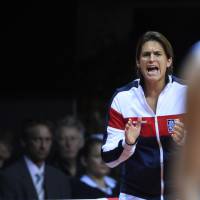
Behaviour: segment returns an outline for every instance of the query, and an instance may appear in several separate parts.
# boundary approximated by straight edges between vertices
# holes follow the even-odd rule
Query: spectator
[[[14,135],[13,137],[13,132],[9,130],[5,129],[1,129],[0,132],[0,169],[4,168],[8,163],[8,162],[10,159],[12,155],[13,139]]]
[[[85,168],[85,174],[84,174],[79,178],[81,179],[73,179],[72,182],[72,198],[77,199],[89,199],[102,198],[117,197],[119,193],[119,185],[118,185],[116,180],[115,180],[109,176],[110,170],[103,161],[101,157],[101,147],[103,143],[103,135],[92,135],[86,142],[83,149],[81,151],[81,159]]]
[[[24,151],[24,155],[18,160],[7,168],[4,172],[5,181],[5,185],[3,193],[6,200],[31,200],[36,199],[40,200],[49,199],[57,199],[70,198],[70,189],[68,180],[66,176],[60,171],[46,164],[45,161],[49,154],[51,148],[53,136],[52,126],[49,121],[39,120],[28,120],[24,125],[22,132],[22,142]]]
[[[4,183],[5,183],[3,179],[4,179],[3,174],[3,170],[6,166],[6,165],[12,154],[12,148],[13,132],[9,130],[5,129],[1,129],[0,132],[0,200],[3,199],[3,193]]]
[[[55,157],[53,161],[53,165],[60,169],[66,174],[69,176],[79,176],[82,172],[82,167],[79,160],[78,155],[81,148],[83,147],[84,143],[84,127],[81,121],[78,119],[72,116],[68,116],[58,121],[56,131],[56,152]]]

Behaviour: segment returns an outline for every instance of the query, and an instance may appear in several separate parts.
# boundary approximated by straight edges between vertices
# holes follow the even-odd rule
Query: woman
[[[145,199],[168,199],[173,190],[173,182],[172,177],[168,176],[169,172],[169,165],[170,161],[175,155],[177,151],[183,143],[185,133],[182,119],[185,113],[185,95],[187,87],[183,84],[176,77],[172,76],[173,52],[171,45],[164,35],[158,32],[149,31],[144,34],[138,42],[136,53],[136,61],[139,77],[140,78],[117,90],[112,99],[109,111],[107,130],[105,137],[105,142],[102,148],[102,157],[109,167],[114,167],[122,163],[121,193],[118,199],[144,200]]]
[[[116,180],[109,176],[110,172],[110,169],[105,164],[102,160],[101,155],[101,148],[103,140],[103,136],[99,134],[94,134],[89,138],[87,139],[84,147],[81,152],[81,156],[83,164],[85,168],[85,174],[82,175],[79,180],[75,179],[72,180],[72,198],[75,199],[86,199],[107,198],[113,198],[118,196],[119,192],[119,185],[118,185]]]

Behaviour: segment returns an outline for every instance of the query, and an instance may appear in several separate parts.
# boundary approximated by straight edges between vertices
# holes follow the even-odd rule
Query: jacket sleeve
[[[126,160],[134,153],[136,147],[136,143],[135,145],[127,145],[125,142],[125,138],[124,134],[125,126],[127,120],[123,117],[122,110],[120,106],[120,100],[119,95],[115,96],[109,108],[108,115],[108,119],[107,123],[106,132],[104,136],[104,145],[103,143],[101,154],[102,154],[102,158],[107,165],[112,168],[118,165]]]

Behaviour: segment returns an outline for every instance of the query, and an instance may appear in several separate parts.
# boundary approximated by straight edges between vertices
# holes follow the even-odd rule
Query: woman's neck
[[[159,95],[165,86],[165,81],[160,81],[159,83],[157,82],[148,82],[144,84],[144,92],[146,97],[150,97],[155,98],[157,97],[157,99]]]
[[[158,82],[150,83],[145,83],[144,86],[144,91],[146,100],[148,105],[150,106],[154,113],[156,113],[157,104],[158,100],[158,98],[161,92],[165,86],[165,81],[159,83]]]

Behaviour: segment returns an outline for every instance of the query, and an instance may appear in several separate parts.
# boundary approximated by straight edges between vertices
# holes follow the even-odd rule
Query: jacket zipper
[[[164,196],[163,198],[164,192],[164,170],[163,155],[163,150],[162,145],[160,139],[159,133],[158,122],[157,116],[155,114],[155,120],[156,136],[159,147],[160,155],[160,163],[161,169],[160,174],[161,172],[160,176],[161,174],[161,200],[164,200]]]

